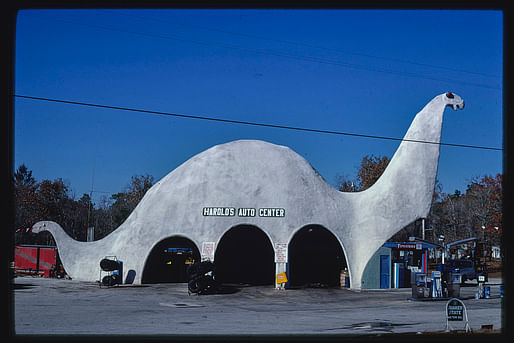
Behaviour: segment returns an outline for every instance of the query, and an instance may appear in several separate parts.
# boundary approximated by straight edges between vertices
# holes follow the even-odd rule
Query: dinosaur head
[[[43,221],[39,221],[41,222],[38,222],[31,227],[30,232],[35,233],[39,233],[43,231],[46,231],[46,223]]]
[[[465,108],[464,107],[464,101],[461,97],[456,94],[451,92],[448,92],[443,95],[444,102],[445,101],[447,106],[452,106],[454,110],[461,109]]]

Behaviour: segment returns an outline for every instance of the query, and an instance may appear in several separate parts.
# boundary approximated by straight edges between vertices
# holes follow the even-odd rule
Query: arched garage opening
[[[255,226],[249,225],[239,225],[232,228],[223,235],[216,249],[214,260],[216,280],[222,283],[233,283],[257,285],[266,285],[274,283],[275,266],[274,259],[274,249],[267,235],[262,230]]]
[[[322,226],[318,225],[308,225],[296,232],[289,244],[288,252],[289,268],[289,286],[307,286],[312,285],[333,287],[340,285],[340,271],[346,267],[346,261],[343,250],[336,236]]]
[[[179,283],[188,281],[186,271],[188,266],[196,261],[200,261],[200,253],[194,242],[187,238],[178,236],[173,236],[162,240],[153,247],[146,261],[142,276],[142,283]]]

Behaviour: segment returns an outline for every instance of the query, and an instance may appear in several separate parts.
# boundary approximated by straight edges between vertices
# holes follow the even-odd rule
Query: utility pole
[[[92,227],[88,227],[87,232],[87,237],[86,241],[89,242],[94,241],[94,226],[90,226]]]
[[[86,241],[89,242],[94,240],[94,226],[92,227],[90,227],[91,216],[92,208],[92,195],[93,191],[91,188],[89,201],[88,208],[87,227],[87,232]]]
[[[92,195],[94,191],[94,183],[96,164],[96,155],[94,156],[93,165],[92,176],[90,193],[89,194],[90,198],[89,199],[88,209],[87,226],[87,236],[86,240],[89,242],[94,240],[94,226],[90,227],[91,216],[92,208]]]

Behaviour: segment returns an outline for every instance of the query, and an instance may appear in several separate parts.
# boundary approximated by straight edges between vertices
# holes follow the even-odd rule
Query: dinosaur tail
[[[68,235],[60,225],[52,221],[40,221],[33,225],[30,232],[37,233],[47,231],[51,233],[56,243],[62,264],[66,272],[70,277],[78,279],[86,279],[82,275],[87,275],[92,273],[96,274],[98,270],[87,270],[93,268],[85,268],[85,263],[79,259],[89,255],[94,256],[89,253],[95,250],[93,242],[82,242],[75,240]]]

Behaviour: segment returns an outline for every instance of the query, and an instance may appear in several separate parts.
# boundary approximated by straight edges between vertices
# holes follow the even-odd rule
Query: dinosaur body
[[[400,145],[380,179],[370,188],[362,192],[350,193],[339,192],[327,183],[305,159],[287,147],[256,140],[241,140],[215,146],[193,157],[171,172],[153,186],[122,225],[103,239],[92,242],[79,242],[70,238],[57,223],[46,221],[35,223],[33,232],[49,230],[55,238],[65,270],[73,279],[93,281],[98,279],[99,261],[107,255],[114,255],[124,262],[124,275],[130,270],[135,271],[134,283],[140,283],[148,254],[157,243],[170,236],[181,236],[189,238],[199,247],[205,242],[218,242],[226,231],[240,224],[253,225],[264,231],[272,243],[288,243],[296,232],[307,225],[316,224],[330,230],[338,239],[343,249],[349,269],[352,289],[360,289],[362,276],[367,263],[380,246],[394,234],[413,221],[427,216],[430,209],[438,163],[443,113],[446,107],[462,108],[464,103],[459,96],[447,92],[436,97],[417,114]],[[435,144],[420,143],[411,141],[427,141]]]

